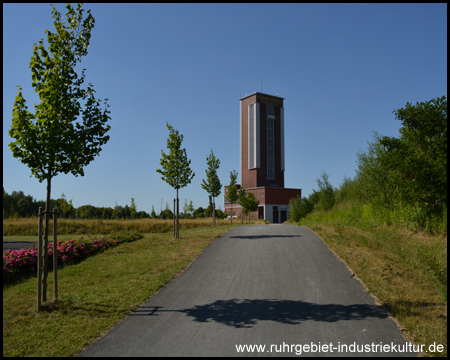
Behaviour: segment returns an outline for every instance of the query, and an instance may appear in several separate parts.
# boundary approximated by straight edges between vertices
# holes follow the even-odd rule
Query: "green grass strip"
[[[172,234],[146,234],[143,239],[131,243],[123,244],[72,266],[67,266],[58,272],[59,302],[47,302],[40,313],[36,313],[36,278],[33,277],[19,284],[3,287],[3,356],[73,356],[97,338],[101,336],[134,310],[190,264],[208,244],[233,226],[228,225],[212,228],[200,228],[181,230],[181,239],[173,239]],[[53,290],[52,275],[49,273],[48,298],[52,297]]]

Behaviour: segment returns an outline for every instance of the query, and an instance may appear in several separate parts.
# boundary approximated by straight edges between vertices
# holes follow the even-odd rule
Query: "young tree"
[[[119,205],[118,207],[117,202],[115,199],[115,206],[112,212],[111,219],[118,219],[119,215]]]
[[[246,203],[246,194],[245,189],[244,187],[240,187],[238,195],[238,199],[239,203],[242,207],[241,218],[241,225],[243,225],[243,218],[244,214],[246,215],[245,211]]]
[[[290,207],[289,218],[296,222],[305,217],[308,213],[312,212],[314,208],[314,204],[310,199],[305,197],[301,197],[297,195],[297,197],[289,199],[289,203]]]
[[[43,40],[39,40],[39,45],[34,44],[33,56],[30,63],[32,84],[41,101],[35,108],[34,114],[27,110],[26,101],[22,95],[21,85],[14,103],[12,124],[9,134],[15,141],[9,144],[14,156],[31,168],[31,173],[41,182],[47,179],[47,189],[46,214],[44,236],[44,286],[43,299],[47,299],[45,294],[47,273],[46,262],[46,255],[48,240],[49,210],[52,178],[60,173],[84,176],[83,167],[89,164],[100,152],[102,147],[110,138],[106,134],[111,127],[106,123],[110,118],[106,99],[104,103],[106,107],[102,111],[99,100],[94,97],[95,91],[91,83],[85,90],[81,88],[85,78],[84,69],[79,77],[75,71],[75,66],[86,55],[95,21],[89,10],[87,12],[88,16],[83,20],[82,4],[78,4],[76,11],[68,3],[65,23],[54,5],[52,11],[56,33],[45,30],[49,47],[45,49]],[[83,120],[82,124],[75,122],[80,116]]]
[[[132,219],[136,219],[137,217],[137,209],[136,204],[134,198],[131,198],[130,213]]]
[[[247,194],[246,201],[246,205],[245,210],[248,215],[249,219],[249,223],[250,221],[250,213],[258,210],[259,201],[258,201],[256,197],[252,192],[248,192]]]
[[[238,173],[234,170],[230,172],[230,182],[227,189],[227,193],[226,195],[227,199],[231,206],[230,217],[230,224],[232,224],[233,212],[233,203],[234,203],[238,200],[239,196],[237,192],[236,185],[237,177]]]
[[[214,226],[216,225],[215,218],[215,197],[219,196],[221,192],[221,184],[217,172],[220,164],[220,160],[215,158],[215,157],[211,148],[211,154],[206,158],[208,167],[205,171],[207,176],[206,181],[203,179],[201,184],[202,188],[206,191],[212,200],[213,225]]]
[[[74,208],[72,204],[72,199],[68,202],[64,193],[61,196],[61,198],[57,200],[58,203],[62,213],[63,213],[63,217],[68,217],[69,215],[70,214],[74,212]]]
[[[192,200],[188,203],[186,198],[185,201],[183,208],[183,214],[185,219],[189,219],[192,218],[192,214],[195,210]]]
[[[183,208],[183,218],[186,219],[187,219],[189,215],[188,212],[188,205],[186,197],[185,200]]]
[[[334,193],[334,189],[328,179],[329,177],[327,173],[324,170],[320,178],[316,179],[319,189],[318,191],[319,195],[319,201],[318,205],[321,210],[326,211],[330,210],[334,206],[335,202]]]
[[[246,193],[244,188],[241,187],[239,193],[239,203],[242,207],[242,214],[247,216],[248,214],[248,223],[250,223],[250,213],[257,210],[258,208],[259,202],[255,196],[252,192],[248,192]],[[243,222],[243,216],[241,218]]]
[[[194,218],[205,217],[204,214],[204,209],[201,207],[198,208],[193,211],[193,216]]]
[[[357,161],[356,180],[359,186],[358,193],[358,198],[363,201],[372,203],[377,208],[391,208],[397,201],[398,197],[398,192],[392,185],[393,181],[391,172],[384,163],[380,160],[386,156],[386,149],[380,142],[383,137],[374,131],[373,141],[368,143],[368,149],[366,152],[360,151],[357,154]],[[318,200],[318,194],[315,199]]]
[[[116,205],[113,210],[112,212],[111,219],[116,219],[118,215],[118,206]]]
[[[173,219],[174,217],[174,215],[170,208],[170,206],[168,202],[166,202],[166,206],[164,210],[160,213],[160,218],[163,219]]]
[[[160,163],[162,169],[155,170],[162,175],[161,179],[165,181],[176,190],[177,207],[176,212],[176,226],[175,237],[179,238],[179,202],[178,193],[179,189],[187,186],[195,175],[189,166],[191,162],[187,157],[186,150],[181,148],[181,144],[183,140],[183,135],[179,135],[179,132],[172,127],[168,122],[166,125],[169,131],[169,137],[167,140],[167,147],[170,153],[166,154],[161,150],[162,157]]]
[[[157,218],[156,212],[155,212],[153,204],[152,207],[151,216],[150,214],[151,218],[155,219],[156,218]]]
[[[129,204],[125,205],[124,210],[125,219],[127,219],[131,218],[131,212],[129,206],[127,205]]]
[[[188,210],[188,214],[189,212],[191,219],[193,215],[193,213],[195,210],[192,199],[189,203]]]

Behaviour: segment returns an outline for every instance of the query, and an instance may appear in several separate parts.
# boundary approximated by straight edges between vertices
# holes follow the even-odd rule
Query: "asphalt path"
[[[3,241],[3,252],[5,252],[7,250],[17,250],[33,248],[37,247],[37,244],[33,242],[7,241]]]
[[[385,309],[377,304],[373,298],[347,268],[328,248],[318,235],[303,227],[280,225],[253,225],[233,228],[212,242],[189,267],[133,313],[102,337],[85,348],[78,356],[298,356],[300,351],[307,356],[411,356],[410,352],[399,352],[407,346],[411,347]],[[248,350],[238,351],[237,346],[258,345],[259,349]]]

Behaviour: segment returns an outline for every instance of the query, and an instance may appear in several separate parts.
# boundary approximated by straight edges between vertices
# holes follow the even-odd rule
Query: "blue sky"
[[[175,197],[175,191],[156,173],[168,134],[165,122],[170,122],[184,137],[183,145],[196,175],[191,184],[180,190],[180,204],[192,200],[195,207],[207,206],[208,198],[200,183],[205,178],[206,158],[212,149],[221,162],[219,176],[223,186],[228,184],[230,170],[239,171],[239,98],[256,90],[264,93],[283,96],[285,100],[285,187],[301,188],[305,197],[318,187],[316,180],[325,169],[333,186],[339,186],[345,176],[355,176],[357,151],[366,150],[374,131],[387,136],[397,136],[400,123],[392,112],[406,104],[430,100],[447,94],[447,4],[107,4],[85,4],[95,18],[89,51],[80,66],[86,69],[86,83],[93,83],[100,99],[109,98],[111,117],[110,139],[98,157],[86,167],[84,177],[60,174],[52,179],[52,198],[59,198],[63,192],[77,207],[88,204],[100,207],[129,204],[134,197],[139,211],[151,212],[152,204],[157,212]],[[3,4],[3,185],[6,192],[21,190],[39,200],[46,198],[46,185],[33,177],[29,168],[13,157],[8,145],[12,140],[8,135],[17,85],[21,85],[30,111],[39,100],[32,87],[29,65],[34,43],[46,38],[44,31],[54,29],[50,4]],[[215,201],[223,210],[223,193]],[[58,4],[57,9],[65,16],[65,5]]]

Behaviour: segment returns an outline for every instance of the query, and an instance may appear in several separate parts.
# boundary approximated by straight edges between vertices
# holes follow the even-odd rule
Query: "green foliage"
[[[245,211],[246,197],[246,192],[244,187],[240,187],[238,194],[238,199],[239,203],[243,208],[243,212]],[[247,212],[245,212],[245,215],[247,215]]]
[[[210,206],[210,211],[213,215],[213,224],[215,227],[215,219],[216,215],[215,208],[215,202],[214,198],[220,195],[222,186],[218,177],[217,172],[220,164],[220,160],[215,158],[215,157],[211,148],[211,153],[207,159],[207,163],[208,167],[205,171],[207,176],[206,181],[203,178],[201,185],[204,190],[209,194]]]
[[[305,197],[302,197],[298,196],[294,198],[291,198],[289,202],[290,206],[290,210],[289,215],[290,219],[291,219],[296,222],[303,218],[314,209],[314,203],[309,199]]]
[[[346,177],[338,189],[333,189],[325,172],[318,181],[319,191],[314,190],[309,198],[320,212],[334,208],[333,212],[327,214],[315,213],[308,215],[308,220],[313,218],[319,221],[340,221],[354,223],[359,221],[408,229],[415,232],[424,231],[430,234],[447,235],[447,104],[445,96],[426,102],[418,103],[414,106],[408,103],[405,107],[394,111],[397,119],[402,121],[399,138],[384,137],[374,132],[373,141],[369,142],[367,151],[357,153],[357,172],[354,179]],[[305,199],[291,199],[291,219],[302,219],[309,210]],[[330,195],[334,194],[334,203]]]
[[[229,203],[231,203],[230,220],[231,225],[232,223],[233,213],[232,208],[232,204],[236,202],[238,200],[239,196],[237,192],[236,185],[237,177],[238,173],[234,170],[230,172],[230,182],[228,186],[227,191],[226,197]]]
[[[190,167],[191,160],[187,158],[186,150],[181,148],[181,144],[183,140],[183,136],[168,123],[166,125],[169,130],[169,137],[167,141],[167,147],[169,150],[169,154],[165,154],[163,150],[161,150],[162,157],[160,163],[162,169],[155,170],[162,175],[161,179],[165,181],[177,191],[177,195],[176,199],[178,200],[178,190],[188,185],[191,181],[195,174]],[[179,238],[179,229],[178,225],[179,213],[179,208],[177,205],[176,214],[177,221],[174,225],[174,233],[176,238]]]
[[[212,211],[210,207],[209,207],[205,209],[203,213],[204,217],[212,217]]]
[[[76,212],[76,216],[77,218],[88,219],[101,218],[102,213],[99,209],[94,206],[90,205],[84,205],[77,208]]]
[[[92,83],[85,89],[80,88],[85,79],[84,70],[79,78],[75,71],[75,66],[87,52],[91,31],[94,26],[94,19],[88,10],[88,16],[83,20],[81,4],[78,5],[77,12],[68,4],[67,22],[62,22],[61,14],[53,7],[53,15],[56,33],[46,30],[49,47],[45,49],[42,39],[37,46],[35,43],[30,65],[32,72],[32,86],[39,95],[41,101],[35,108],[35,113],[29,112],[20,86],[14,103],[12,124],[9,134],[15,141],[8,144],[14,156],[31,169],[31,173],[41,182],[46,179],[50,179],[60,173],[84,176],[83,167],[89,164],[100,152],[102,147],[110,138],[106,134],[111,127],[105,123],[110,119],[107,103],[105,99],[106,108],[101,110],[100,101],[95,98]],[[73,123],[81,115],[83,123]],[[79,101],[84,101],[84,107]]]
[[[173,213],[170,209],[166,208],[164,211],[163,210],[159,216],[160,219],[172,219],[174,218],[174,214]]]
[[[151,216],[150,214],[151,218],[157,218],[156,212],[155,212],[154,208],[153,204],[152,207]]]
[[[440,208],[447,203],[447,102],[445,96],[425,102],[418,103],[414,106],[409,103],[403,108],[394,111],[397,119],[401,121],[403,126],[400,130],[400,138],[382,137],[378,142],[386,149],[379,160],[389,172],[392,181],[391,186],[397,190],[402,201],[408,204],[418,202],[430,213]]]
[[[30,217],[34,215],[37,215],[39,207],[45,208],[45,201],[41,200],[36,200],[30,195],[25,195],[23,191],[14,191],[10,194],[6,193],[3,188],[3,201],[4,219],[9,218]],[[50,209],[57,209],[59,215],[57,216],[62,216],[62,211],[60,199],[59,200],[51,199],[50,202]],[[74,217],[75,213],[75,209],[72,205],[72,200],[68,203],[69,207],[70,205],[68,215]]]
[[[197,208],[193,213],[193,215],[195,218],[202,217],[206,217],[202,214],[204,213],[204,209],[201,207]],[[200,215],[201,214],[204,216],[198,216],[196,215]]]
[[[234,170],[230,172],[230,182],[228,186],[227,191],[226,197],[227,199],[230,203],[234,203],[238,200],[239,196],[237,192],[236,185],[237,177],[238,173]]]
[[[246,192],[244,188],[242,186],[239,191],[238,199],[239,197],[239,203],[242,207],[242,211],[244,215],[248,215],[250,213],[254,211],[257,211],[258,209],[259,202],[255,196],[252,192]]]
[[[219,210],[216,210],[217,217],[220,219],[225,219],[227,217],[226,213],[224,213],[221,209],[217,209]]]
[[[75,215],[75,207],[74,209],[72,202],[73,198],[68,202],[64,193],[61,196],[61,198],[57,200],[59,207],[61,211],[60,214],[61,214],[63,218],[70,217],[74,217]]]
[[[166,155],[162,149],[161,152],[162,157],[160,163],[162,169],[155,170],[162,175],[161,179],[177,190],[186,186],[190,183],[195,174],[190,168],[191,161],[187,157],[186,150],[181,148],[181,144],[183,140],[183,135],[179,135],[178,130],[175,130],[168,122],[166,125],[169,130],[169,137],[167,141],[167,147],[170,152]]]
[[[358,188],[358,184],[355,180],[349,177],[345,176],[344,177],[343,181],[339,188],[335,189],[334,194],[335,200],[335,204],[337,204],[341,203],[345,201],[354,199],[358,197],[360,189]]]
[[[186,198],[185,201],[183,208],[183,216],[185,219],[189,219],[193,217],[193,214],[195,210],[192,200],[188,203]]]
[[[72,199],[68,202],[64,193],[59,200],[51,199],[49,208],[57,210],[59,218],[107,219],[120,219],[131,218],[133,201],[130,207],[126,206],[124,207],[116,205],[114,209],[109,207],[97,207],[90,205],[85,205],[75,208],[72,203]],[[4,219],[9,218],[29,217],[37,215],[38,209],[40,207],[44,208],[45,204],[43,200],[37,201],[30,195],[26,195],[21,191],[13,191],[11,195],[3,191],[3,201]],[[149,217],[148,213],[136,210],[135,218],[145,218]],[[27,203],[26,212],[24,209]],[[135,201],[133,206],[136,206]],[[152,207],[153,213],[154,208]]]
[[[125,217],[125,219],[130,219],[131,217],[131,211],[127,203],[123,209]]]
[[[193,213],[195,210],[192,199],[189,203],[188,210],[189,213],[192,214],[193,214]]]
[[[250,213],[254,211],[257,211],[258,209],[259,202],[255,196],[252,192],[246,192],[244,188],[242,186],[239,191],[238,200],[239,198],[239,203],[242,207],[242,214],[246,216],[248,215],[250,221]]]
[[[325,211],[329,210],[334,206],[335,202],[334,193],[334,189],[330,183],[328,179],[328,175],[324,170],[320,178],[316,179],[319,189],[317,192],[318,194],[319,200],[317,204],[318,209]]]
[[[359,187],[358,197],[363,201],[372,203],[376,206],[389,206],[393,205],[398,197],[398,193],[392,185],[392,179],[388,170],[380,160],[381,158],[385,156],[386,150],[380,143],[381,136],[374,131],[373,142],[368,142],[368,148],[367,152],[360,151],[357,155],[357,161],[358,165],[356,179],[355,179]]]
[[[113,210],[111,215],[111,219],[117,219],[118,217],[118,215],[119,207],[116,205]]]
[[[205,171],[206,173],[206,182],[203,178],[201,185],[204,190],[211,196],[214,198],[220,195],[222,186],[218,177],[217,172],[220,165],[220,160],[215,158],[212,149],[210,155],[206,158],[208,167]]]
[[[244,213],[248,214],[254,211],[257,211],[258,209],[259,202],[256,197],[252,192],[248,192],[246,198],[245,205],[244,209],[246,210]]]
[[[137,217],[137,209],[136,204],[134,198],[131,198],[130,213],[131,219],[136,219]]]

